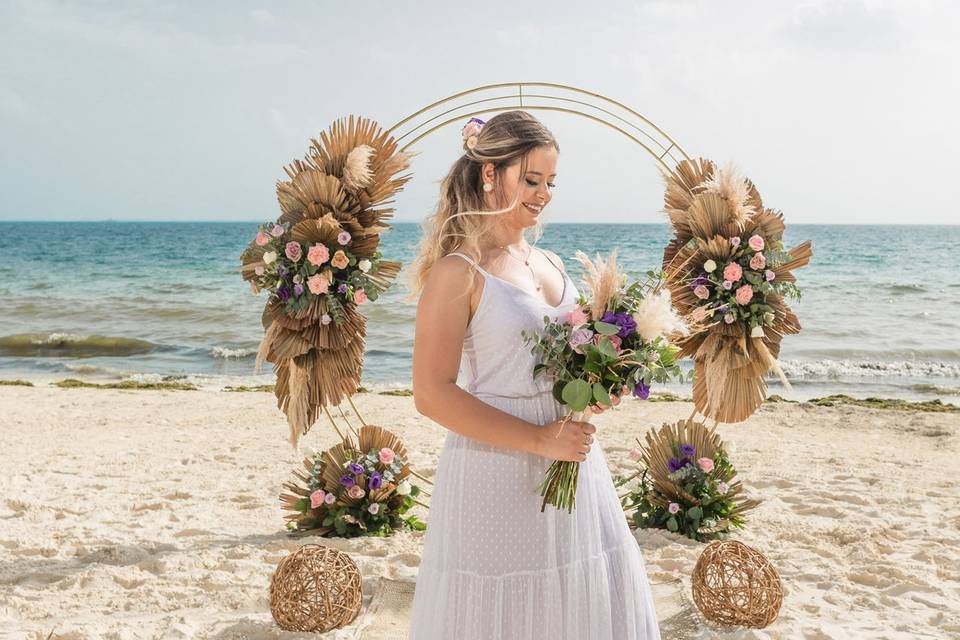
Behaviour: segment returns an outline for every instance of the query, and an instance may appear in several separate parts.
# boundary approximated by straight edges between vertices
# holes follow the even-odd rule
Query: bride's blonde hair
[[[456,160],[441,182],[437,209],[420,224],[423,231],[415,259],[408,274],[410,293],[406,300],[413,301],[422,289],[430,270],[437,260],[455,250],[459,250],[480,260],[479,240],[494,227],[498,215],[512,210],[516,205],[520,190],[516,190],[513,202],[505,205],[502,181],[505,169],[517,161],[521,162],[519,180],[524,179],[529,151],[541,146],[552,146],[559,151],[559,147],[552,133],[538,120],[527,112],[518,109],[500,113],[490,118],[484,125],[473,148],[466,148],[464,154]],[[488,162],[493,163],[497,175],[493,193],[501,209],[484,211],[482,165]],[[542,223],[538,220],[533,228],[534,244],[542,234]]]

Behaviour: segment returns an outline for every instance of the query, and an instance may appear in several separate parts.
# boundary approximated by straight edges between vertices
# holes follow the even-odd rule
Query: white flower
[[[672,307],[669,290],[663,289],[657,293],[647,296],[640,302],[633,316],[638,334],[647,341],[652,341],[659,336],[665,336],[675,331],[685,332],[686,327]]]
[[[262,259],[265,264],[270,264],[276,261],[277,255],[276,251],[268,251],[263,254]]]
[[[709,259],[704,263],[703,267],[706,272],[711,273],[718,267],[713,259]]]
[[[364,273],[368,272],[372,265],[371,261],[367,259],[361,259],[358,264],[358,268]]]
[[[321,322],[324,326],[325,325],[329,324],[332,320],[330,315],[326,313],[324,313],[321,317]]]
[[[751,338],[761,338],[765,336],[763,328],[760,324],[756,326],[751,329]]]
[[[396,494],[404,496],[409,494],[411,490],[411,486],[409,482],[404,478],[398,485],[396,489]]]

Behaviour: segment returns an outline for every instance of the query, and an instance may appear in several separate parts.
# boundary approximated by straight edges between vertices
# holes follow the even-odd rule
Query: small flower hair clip
[[[469,120],[464,126],[461,131],[462,136],[465,148],[471,149],[475,148],[480,133],[485,125],[485,121],[475,117]]]

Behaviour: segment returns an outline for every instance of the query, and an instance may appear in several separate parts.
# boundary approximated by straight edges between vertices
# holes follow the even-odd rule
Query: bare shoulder
[[[445,298],[451,299],[453,294],[461,294],[465,291],[470,292],[474,287],[475,278],[472,264],[460,256],[452,255],[447,255],[436,260],[430,268],[424,288],[434,292]]]
[[[544,248],[540,248],[543,252],[560,270],[565,271],[564,261],[554,252],[550,250]]]

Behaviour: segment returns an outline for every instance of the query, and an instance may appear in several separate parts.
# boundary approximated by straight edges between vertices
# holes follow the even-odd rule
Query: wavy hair
[[[559,151],[559,147],[552,133],[538,120],[526,111],[512,110],[493,115],[484,125],[473,148],[465,147],[465,153],[456,160],[441,182],[439,199],[435,211],[425,219],[421,226],[423,232],[415,259],[408,274],[410,293],[406,300],[413,301],[421,291],[431,268],[442,257],[457,250],[473,255],[479,263],[479,239],[493,229],[498,215],[511,211],[516,205],[520,190],[516,190],[513,202],[506,204],[501,180],[507,167],[520,162],[519,181],[524,179],[529,151],[541,146],[552,146]],[[483,197],[481,169],[486,162],[493,163],[497,176],[493,194],[500,209],[486,210]],[[534,243],[542,236],[542,224],[538,219],[533,229]]]

